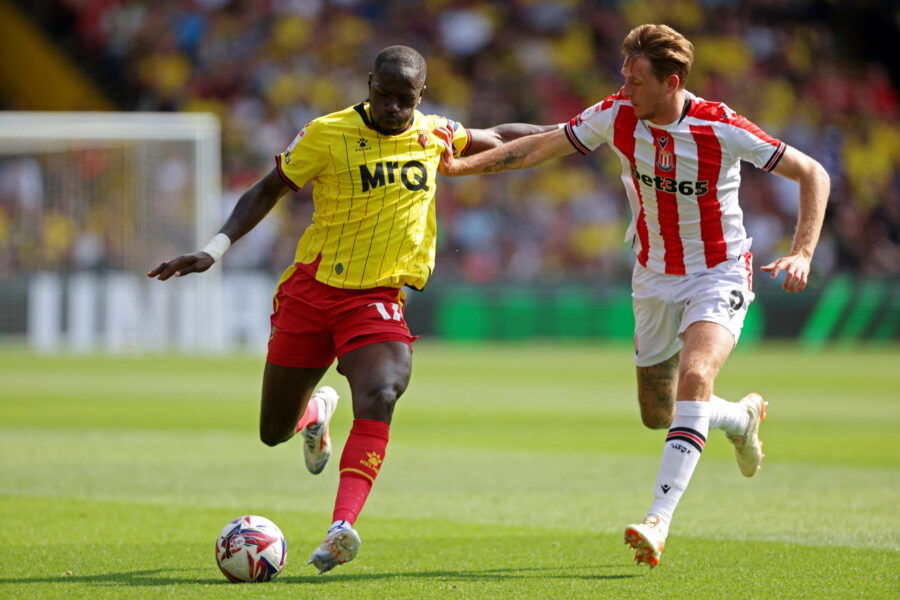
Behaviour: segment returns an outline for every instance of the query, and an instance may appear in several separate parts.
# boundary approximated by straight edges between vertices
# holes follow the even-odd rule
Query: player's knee
[[[260,436],[260,440],[267,446],[273,447],[289,439],[290,435],[285,433],[282,429],[269,424],[263,423],[261,421],[259,430]]]
[[[652,430],[668,429],[671,424],[672,416],[667,412],[642,412],[641,416],[644,426]]]
[[[692,365],[683,368],[679,373],[678,383],[679,387],[679,397],[684,393],[691,395],[712,385],[716,373],[712,368],[701,365]]]
[[[372,419],[386,422],[390,422],[396,403],[405,390],[405,385],[395,384],[385,384],[370,391],[362,401],[358,403],[357,418]]]

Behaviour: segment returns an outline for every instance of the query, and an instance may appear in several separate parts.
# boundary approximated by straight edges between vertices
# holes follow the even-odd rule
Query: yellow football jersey
[[[434,267],[436,242],[435,196],[437,170],[443,145],[433,130],[446,125],[453,130],[454,151],[457,156],[464,154],[471,142],[471,135],[460,124],[440,116],[424,115],[417,111],[409,128],[395,135],[381,134],[370,125],[368,102],[315,119],[303,128],[285,151],[275,158],[283,180],[296,190],[312,180],[314,210],[313,221],[297,243],[295,263],[310,264],[322,255],[315,277],[318,281],[337,288],[355,289],[410,286],[419,290],[424,286]]]

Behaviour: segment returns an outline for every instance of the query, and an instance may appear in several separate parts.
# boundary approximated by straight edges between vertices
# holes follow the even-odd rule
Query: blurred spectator
[[[222,117],[226,210],[235,200],[234,193],[273,166],[273,158],[308,120],[366,98],[365,76],[372,56],[383,46],[404,42],[422,51],[430,65],[423,110],[446,114],[476,128],[509,121],[562,122],[620,87],[620,41],[631,27],[642,22],[666,22],[683,30],[696,44],[696,64],[687,88],[701,96],[733,99],[733,109],[753,116],[766,130],[818,158],[831,174],[834,190],[816,268],[820,273],[849,269],[882,274],[900,274],[900,139],[897,91],[884,65],[849,60],[819,2],[759,0],[511,0],[506,2],[430,0],[191,0],[45,0],[39,4],[56,15],[66,13],[85,54],[114,67],[110,85],[127,87],[136,101],[127,110],[204,110]],[[617,159],[607,151],[589,160],[577,159],[529,173],[442,182],[437,200],[441,223],[439,277],[459,277],[474,281],[616,277],[629,271],[631,262],[621,239],[630,215],[619,187]],[[64,206],[43,206],[41,170],[48,165],[0,160],[0,243],[5,253],[0,269],[22,268],[37,239],[46,244],[46,260],[66,257],[82,267],[116,263],[116,240],[101,238],[96,217],[89,228]],[[757,260],[765,262],[789,246],[796,212],[796,187],[789,181],[761,177],[749,166],[744,171],[742,201]],[[273,218],[234,250],[225,267],[281,268],[291,257],[295,239],[310,217],[307,194],[282,201]],[[165,164],[162,180],[186,197],[184,163]],[[23,232],[11,232],[9,223],[28,222]],[[40,218],[25,214],[37,207],[45,209]]]

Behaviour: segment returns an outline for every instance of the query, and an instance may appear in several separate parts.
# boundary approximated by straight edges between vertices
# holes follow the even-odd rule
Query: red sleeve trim
[[[572,122],[570,122],[565,125],[564,130],[568,140],[580,154],[585,155],[590,153],[590,150],[584,145],[580,141],[573,130]],[[571,121],[575,121],[574,117]]]
[[[786,149],[786,143],[781,142],[774,152],[772,156],[763,168],[764,171],[772,171],[776,167],[784,153]]]
[[[462,150],[459,155],[461,157],[466,156],[472,145],[473,137],[470,130],[464,127],[468,140],[466,144]]]
[[[299,187],[290,180],[284,172],[282,166],[281,162],[282,158],[281,154],[277,154],[275,158],[278,172],[282,180],[290,187],[295,191],[299,191],[301,188]]]

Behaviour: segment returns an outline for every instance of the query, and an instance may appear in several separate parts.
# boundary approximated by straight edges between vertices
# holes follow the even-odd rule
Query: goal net
[[[52,113],[0,112],[0,340],[7,344],[25,345],[42,352],[114,352],[220,351],[222,344],[222,316],[221,269],[164,283],[146,278],[146,272],[163,261],[203,247],[221,223],[220,125],[213,115],[152,113]]]

